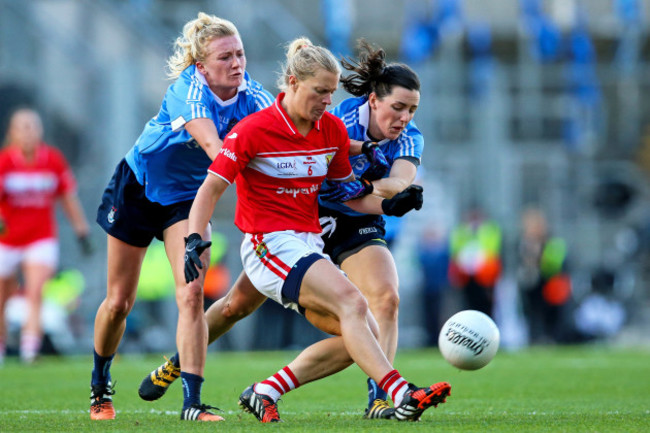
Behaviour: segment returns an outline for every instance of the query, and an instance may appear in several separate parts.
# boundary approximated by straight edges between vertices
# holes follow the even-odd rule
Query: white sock
[[[26,362],[30,362],[34,361],[40,350],[41,344],[41,336],[35,334],[25,333],[21,335],[20,348],[20,356],[22,361]]]
[[[257,383],[254,387],[254,391],[259,394],[267,395],[273,399],[273,401],[277,401],[282,395],[300,386],[299,382],[293,373],[288,367],[284,367],[275,374],[266,379],[265,381]]]

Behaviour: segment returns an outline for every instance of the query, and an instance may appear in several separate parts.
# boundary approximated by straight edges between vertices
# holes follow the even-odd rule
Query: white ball
[[[464,310],[455,314],[446,321],[439,334],[438,344],[442,355],[452,365],[463,370],[477,370],[488,364],[494,357],[498,349],[500,341],[500,333],[495,323],[487,314],[474,310]]]

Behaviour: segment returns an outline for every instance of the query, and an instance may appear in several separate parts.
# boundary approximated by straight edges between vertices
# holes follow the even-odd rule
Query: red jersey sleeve
[[[219,153],[208,169],[208,171],[217,175],[225,180],[231,185],[237,176],[248,164],[255,154],[255,147],[253,141],[248,138],[251,134],[244,134],[237,132],[241,129],[236,126],[224,139],[223,145]]]
[[[76,180],[73,173],[61,151],[54,147],[48,146],[50,152],[51,166],[55,172],[59,180],[59,183],[56,191],[56,195],[59,196],[67,194],[67,193],[76,192],[77,186]]]
[[[336,145],[339,149],[334,156],[328,168],[327,178],[333,180],[342,180],[347,178],[353,174],[352,168],[349,161],[350,140],[344,124],[338,117],[332,115],[331,117],[334,122],[334,126],[332,129],[332,136],[331,143]]]

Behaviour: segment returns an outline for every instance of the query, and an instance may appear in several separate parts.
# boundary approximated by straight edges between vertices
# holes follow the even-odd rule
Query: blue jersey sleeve
[[[389,163],[391,163],[395,160],[402,157],[410,157],[416,159],[420,164],[423,151],[424,143],[423,136],[413,121],[411,121],[400,135],[396,141],[397,146],[393,149],[390,156]],[[394,142],[389,142],[388,145]]]
[[[182,76],[169,90],[164,101],[171,125],[172,131],[178,131],[188,122],[194,119],[201,118],[208,118],[214,120],[213,112],[210,108],[214,104],[212,95],[209,94],[209,90],[204,86],[193,76]]]

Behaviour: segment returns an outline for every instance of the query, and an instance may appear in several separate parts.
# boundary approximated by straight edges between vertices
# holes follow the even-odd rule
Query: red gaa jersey
[[[76,189],[75,179],[64,157],[58,149],[42,143],[37,147],[35,159],[31,161],[26,160],[20,148],[11,145],[0,151],[0,218],[5,224],[0,233],[0,243],[11,246],[24,246],[39,240],[56,237],[55,201],[59,197]]]
[[[272,106],[250,115],[241,120],[225,138],[222,149],[209,168],[209,172],[222,178],[230,184],[235,180],[237,185],[237,203],[235,215],[235,225],[245,233],[266,233],[285,230],[320,233],[317,199],[320,187],[324,179],[342,180],[352,175],[352,169],[349,162],[349,138],[344,125],[340,119],[326,112],[305,137],[301,135],[280,104],[285,95],[281,92]]]

